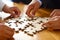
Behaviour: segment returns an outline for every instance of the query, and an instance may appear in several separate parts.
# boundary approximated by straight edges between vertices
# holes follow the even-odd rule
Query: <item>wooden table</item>
[[[38,33],[37,33],[39,40],[60,40],[60,31],[52,31],[44,30],[42,31]],[[40,16],[39,11],[43,13],[46,13],[49,17],[49,15],[51,12],[51,10],[49,10],[42,8],[41,10],[40,8],[38,12],[37,10],[37,14],[35,15]],[[19,4],[14,3],[15,7],[16,5],[21,11],[23,7],[23,5],[19,6],[21,5]],[[46,15],[45,14],[45,16],[46,16]]]
[[[54,31],[42,30],[44,31],[40,32],[37,34],[39,38],[39,40],[41,39],[42,40],[60,40],[60,31]]]

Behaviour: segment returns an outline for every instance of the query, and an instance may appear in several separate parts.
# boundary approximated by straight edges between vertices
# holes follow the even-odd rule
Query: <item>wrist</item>
[[[3,11],[7,13],[8,13],[9,9],[8,11],[9,7],[6,5],[5,4],[2,10]]]
[[[42,1],[38,0],[36,0],[40,3],[40,7],[42,5]]]

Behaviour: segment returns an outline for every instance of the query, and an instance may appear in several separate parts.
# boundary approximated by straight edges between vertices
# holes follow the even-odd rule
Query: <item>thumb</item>
[[[34,17],[35,15],[35,11],[33,9],[32,14]]]
[[[14,11],[11,11],[11,17],[17,17],[17,16]]]

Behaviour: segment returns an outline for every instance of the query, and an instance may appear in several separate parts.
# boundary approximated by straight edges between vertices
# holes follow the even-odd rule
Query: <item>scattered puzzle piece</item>
[[[25,33],[30,36],[32,36],[37,33],[38,33],[45,28],[43,27],[39,24],[44,23],[44,21],[44,18],[37,17],[32,19],[30,18],[23,17],[25,18],[21,19],[23,18],[18,18],[14,19],[16,18],[10,19],[7,21],[6,20],[7,25],[8,23],[11,28],[11,26],[13,27],[18,30],[14,32],[16,33],[20,33],[18,32],[21,31]],[[13,26],[12,25],[15,25],[15,27]],[[47,20],[49,19],[45,19],[46,20]],[[11,20],[11,21],[10,22],[10,20]],[[11,24],[11,23],[12,23],[13,24]],[[28,30],[28,31],[27,32],[27,30]]]

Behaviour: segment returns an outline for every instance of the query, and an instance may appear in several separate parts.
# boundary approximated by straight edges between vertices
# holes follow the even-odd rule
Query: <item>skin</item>
[[[20,16],[20,12],[21,14],[20,10],[16,7],[9,7],[6,5],[5,5],[2,10],[7,13],[11,14],[11,17],[15,17],[15,18]]]
[[[43,24],[44,25],[48,28],[52,28],[54,30],[58,30],[59,29],[60,31],[60,9],[57,9],[53,10],[53,11],[50,16],[51,17],[48,22]]]
[[[6,40],[13,37],[14,31],[14,30],[5,25],[3,24],[5,23],[0,23],[0,40]]]
[[[0,25],[0,40],[14,40],[13,36],[14,34],[14,30],[5,25],[4,24],[1,20]],[[20,12],[21,13],[19,9],[16,7],[9,7],[6,5],[5,4],[2,10],[3,11],[7,13],[11,14],[11,17],[15,17],[15,18],[20,16]]]
[[[30,18],[33,18],[35,16],[35,12],[39,9],[40,5],[40,3],[38,1],[34,3],[29,6],[26,13]],[[29,12],[33,11],[32,12],[32,13]]]
[[[54,9],[51,14],[50,17],[59,16],[60,16],[60,9]]]
[[[49,22],[42,24],[48,27],[46,28],[58,29],[60,29],[60,24],[59,26],[60,22],[60,16],[59,18],[60,14],[60,9],[57,9],[53,10],[53,11],[50,16],[51,18],[52,19],[48,19],[51,21],[47,21]],[[35,3],[30,5],[27,10],[26,14],[31,18],[33,18],[35,14],[35,13],[39,8],[41,6],[39,2],[35,2]],[[32,14],[30,13],[32,10]],[[58,17],[55,17],[56,16]],[[56,19],[57,19],[57,20],[56,21]]]
[[[56,29],[60,29],[60,16],[59,18],[60,14],[60,9],[57,9],[53,10],[53,11],[50,16],[51,17],[48,22],[43,24],[44,25],[48,28],[55,30]],[[28,8],[28,9],[26,13],[30,18],[33,18],[35,14],[35,13],[39,8],[41,6],[39,2],[35,2],[37,3],[31,4]],[[32,14],[30,13],[31,11],[32,9]],[[57,17],[56,18],[56,16],[57,16]],[[57,20],[56,21],[56,19],[57,19]]]

